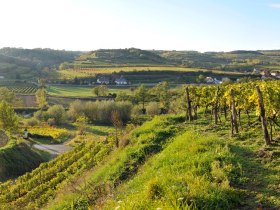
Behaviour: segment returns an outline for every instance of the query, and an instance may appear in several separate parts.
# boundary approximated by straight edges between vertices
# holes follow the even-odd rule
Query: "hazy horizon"
[[[0,18],[1,33],[0,38],[0,48],[7,47],[26,48],[24,49],[45,48],[78,51],[90,51],[100,49],[115,49],[136,48],[150,50],[165,50],[211,52],[225,52],[239,50],[275,50],[280,49],[280,26],[277,22],[280,18],[280,0],[231,0],[227,1],[217,0],[213,1],[201,0],[194,1],[188,0],[141,0],[130,1],[126,0],[63,0],[57,1],[53,0],[45,1],[28,0],[24,1],[17,0],[1,1]]]
[[[129,49],[133,48],[142,50],[151,51],[175,51],[182,52],[186,51],[190,52],[192,51],[202,53],[208,53],[212,52],[217,53],[223,53],[237,51],[280,51],[280,47],[279,49],[267,49],[255,50],[251,50],[241,49],[243,50],[238,49],[226,51],[206,51],[188,50],[174,50],[156,49],[144,49],[132,47],[124,48],[103,48],[88,50],[80,50],[62,49],[48,48],[50,47],[42,48],[39,47],[35,48],[31,48],[15,47],[11,47],[7,46],[5,47],[1,47],[0,49],[8,48],[25,49],[31,50],[40,49],[46,49],[62,51],[69,51],[86,52],[84,53],[99,50],[112,50],[125,49]]]

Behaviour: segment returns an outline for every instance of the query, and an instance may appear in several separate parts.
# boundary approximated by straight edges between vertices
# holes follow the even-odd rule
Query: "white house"
[[[108,85],[110,82],[109,78],[105,77],[101,77],[99,78],[98,78],[96,83],[100,84],[104,84]]]
[[[206,83],[214,83],[214,79],[211,77],[206,77],[205,80]]]
[[[280,72],[278,71],[276,72],[271,72],[271,75],[279,79],[280,79]]]
[[[122,76],[121,77],[115,80],[115,83],[118,85],[127,85],[128,83],[126,79]]]

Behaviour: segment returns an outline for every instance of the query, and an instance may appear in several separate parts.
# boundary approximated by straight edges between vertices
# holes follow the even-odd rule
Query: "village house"
[[[211,77],[206,77],[205,80],[205,82],[210,84],[214,82],[214,79]]]
[[[280,79],[280,72],[278,71],[274,72],[271,72],[271,74],[272,76],[277,78]]]
[[[263,70],[260,74],[265,77],[271,77],[272,76],[270,72],[267,70]]]
[[[100,77],[98,78],[96,83],[100,84],[104,84],[108,85],[110,82],[109,78],[107,77],[101,76],[103,77]]]
[[[209,84],[220,84],[223,82],[215,78],[210,77],[206,77],[205,80],[206,83]]]
[[[128,83],[126,79],[122,76],[121,77],[115,80],[115,83],[118,85],[127,85]]]
[[[260,73],[260,70],[259,70],[255,68],[254,69],[252,73],[252,74],[257,75],[261,74]]]

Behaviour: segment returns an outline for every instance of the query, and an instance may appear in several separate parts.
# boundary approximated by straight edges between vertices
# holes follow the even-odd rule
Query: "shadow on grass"
[[[87,132],[93,133],[93,134],[101,136],[106,136],[110,133],[109,132],[103,131],[93,128],[87,128],[87,130],[86,128]]]
[[[243,200],[243,204],[236,209],[240,209],[247,210],[252,209],[257,209],[258,205],[261,205],[263,209],[280,209],[279,203],[276,203],[280,196],[280,191],[276,189],[279,187],[277,183],[279,179],[277,175],[279,171],[269,168],[262,162],[266,158],[258,158],[254,152],[242,147],[231,144],[229,146],[231,150],[236,156],[236,162],[240,163],[242,168],[241,173],[241,177],[245,178],[246,181],[238,180],[234,184],[236,188],[241,190],[245,192]],[[271,158],[277,158],[276,156]],[[266,161],[271,161],[268,159]]]

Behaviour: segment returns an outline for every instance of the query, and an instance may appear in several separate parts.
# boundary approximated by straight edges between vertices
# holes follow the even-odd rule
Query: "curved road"
[[[72,149],[74,148],[72,147],[67,145],[61,144],[56,144],[58,145],[52,144],[53,145],[39,144],[34,144],[33,146],[34,148],[48,152],[53,155],[57,155],[62,154],[71,150]]]

